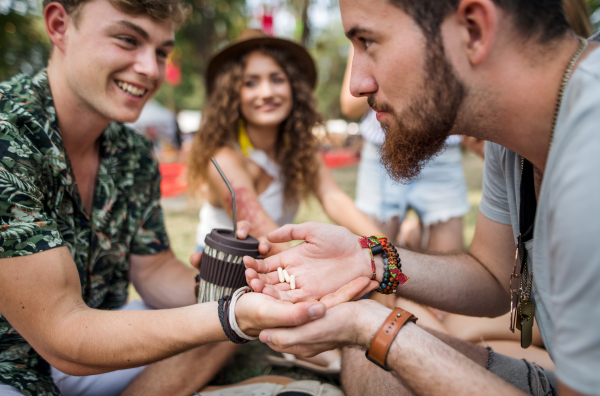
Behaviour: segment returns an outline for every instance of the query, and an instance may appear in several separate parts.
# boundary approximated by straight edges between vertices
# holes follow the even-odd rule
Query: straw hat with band
[[[298,64],[300,71],[304,73],[310,86],[314,89],[316,85],[317,73],[316,66],[311,56],[303,46],[288,40],[272,37],[257,29],[246,29],[240,35],[237,41],[224,48],[211,59],[208,66],[205,77],[206,88],[209,95],[213,92],[214,82],[218,74],[226,63],[231,60],[239,57],[255,49],[262,47],[269,47],[283,50],[289,54]]]

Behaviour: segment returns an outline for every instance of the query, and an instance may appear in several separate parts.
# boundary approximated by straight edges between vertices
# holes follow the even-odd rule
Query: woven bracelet
[[[229,319],[229,308],[231,300],[231,296],[225,296],[219,299],[218,305],[219,303],[218,309],[219,319],[225,334],[230,341],[236,344],[243,344],[249,341],[242,339],[235,334],[232,330],[230,326]]]
[[[409,278],[401,272],[401,267],[400,258],[396,249],[388,240],[386,236],[372,236],[370,237],[362,237],[358,240],[362,248],[367,248],[370,250],[373,275],[372,280],[376,280],[376,270],[374,258],[375,255],[381,254],[384,262],[384,271],[382,281],[376,291],[385,294],[391,294],[396,292],[398,285],[404,285]]]

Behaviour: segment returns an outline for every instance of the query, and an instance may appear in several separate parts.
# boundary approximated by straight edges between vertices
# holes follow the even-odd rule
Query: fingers
[[[308,344],[298,345],[292,346],[288,348],[281,348],[275,345],[267,343],[268,346],[276,352],[292,354],[298,356],[308,357],[312,357],[322,352],[334,349],[336,347],[332,347],[328,344],[318,343],[320,344]]]
[[[266,237],[260,237],[259,240],[259,253],[264,257],[266,257],[270,253],[272,249],[272,245],[268,240]]]
[[[237,237],[240,239],[245,239],[249,234],[251,227],[251,226],[250,222],[246,220],[242,220],[237,222]]]
[[[272,285],[265,285],[263,289],[262,288],[262,293],[279,300],[287,302],[296,303],[302,301],[306,301],[308,298],[307,293],[301,289],[289,290],[289,284],[279,284],[274,286]]]
[[[254,279],[248,280],[248,278],[247,277],[247,282],[250,287],[254,292],[260,293],[264,292],[265,284],[258,279]],[[272,297],[276,298],[277,297],[271,296]]]
[[[321,298],[320,300],[328,309],[342,303],[350,301],[356,298],[359,298],[366,294],[365,290],[371,289],[372,285],[371,286],[372,281],[368,278],[364,277],[360,277],[343,286],[335,292],[329,294]]]
[[[289,242],[295,240],[305,240],[313,223],[305,223],[303,224],[289,224],[269,233],[267,236],[268,240],[274,243],[282,243]]]
[[[253,258],[249,256],[245,256],[243,259],[246,268],[250,268],[256,271],[257,273],[262,274],[270,273],[275,271],[275,276],[277,270],[281,265],[281,259],[282,253],[268,258],[263,260],[258,260]]]
[[[256,320],[260,323],[260,328],[296,327],[325,316],[326,308],[322,303],[314,301],[290,304],[271,299],[266,299],[261,301]]]
[[[194,267],[198,269],[199,269],[201,260],[202,253],[198,252],[194,252],[190,257],[190,264]]]
[[[378,286],[378,283],[375,281],[370,281],[370,283],[359,293],[352,299],[354,300],[358,300],[375,290]]]
[[[327,329],[324,329],[322,324],[316,323],[310,323],[304,326],[288,328],[274,329],[267,329],[260,332],[259,339],[273,349],[278,351],[283,350],[290,350],[286,353],[291,353],[305,355],[310,355],[314,353],[313,349],[318,349],[318,345],[321,344],[322,348],[319,352],[326,350],[333,349],[335,345],[324,346],[327,344],[322,342],[316,343],[317,340],[323,340],[328,333]]]

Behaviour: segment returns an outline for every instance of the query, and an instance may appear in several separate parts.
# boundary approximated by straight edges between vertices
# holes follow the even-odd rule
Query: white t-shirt
[[[577,67],[566,90],[560,110],[555,136],[548,158],[538,202],[533,240],[527,244],[533,271],[533,299],[536,305],[535,316],[547,350],[555,363],[558,379],[569,387],[584,394],[600,395],[600,49],[596,49]],[[518,234],[519,194],[521,165],[519,156],[504,147],[488,142],[485,149],[486,155],[483,184],[483,196],[479,211],[488,218],[499,223],[512,225],[515,239]]]

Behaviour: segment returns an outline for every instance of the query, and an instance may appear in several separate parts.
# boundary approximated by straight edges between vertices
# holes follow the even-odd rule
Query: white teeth
[[[145,89],[141,89],[122,81],[117,81],[117,85],[124,91],[134,96],[140,97],[144,95],[147,91]]]

